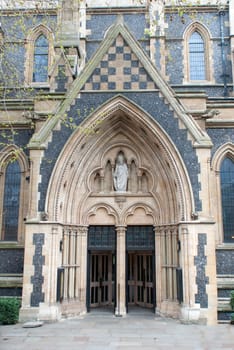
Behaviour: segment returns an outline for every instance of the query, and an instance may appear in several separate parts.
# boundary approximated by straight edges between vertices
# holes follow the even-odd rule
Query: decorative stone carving
[[[110,148],[104,155],[101,161],[95,164],[95,168],[90,178],[90,188],[95,194],[108,195],[116,193],[120,194],[135,195],[136,193],[147,194],[151,191],[153,183],[149,171],[141,165],[144,165],[140,156],[129,148],[121,146]]]
[[[48,213],[44,212],[41,212],[41,216],[40,214],[41,218],[41,221],[48,221]]]
[[[127,190],[128,176],[128,169],[124,156],[123,152],[119,152],[119,153],[116,160],[116,165],[115,170],[113,174],[114,187],[117,193],[118,192],[124,192]]]
[[[136,193],[138,190],[138,185],[137,172],[137,168],[134,160],[133,159],[130,165],[130,168],[129,183],[128,189],[133,193]]]
[[[108,160],[106,164],[105,170],[104,181],[104,190],[105,192],[109,192],[112,191],[113,187],[112,170],[112,166],[110,161]]]
[[[94,185],[93,187],[95,192],[100,192],[101,190],[101,178],[99,173],[96,173],[95,177],[94,178]]]

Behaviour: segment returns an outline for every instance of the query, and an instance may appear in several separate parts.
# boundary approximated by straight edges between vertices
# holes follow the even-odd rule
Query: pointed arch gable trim
[[[64,101],[60,105],[55,115],[47,121],[39,132],[33,136],[29,145],[29,148],[40,148],[41,146],[46,144],[51,133],[59,121],[67,112],[72,103],[78,95],[81,89],[101,60],[102,58],[119,34],[121,34],[148,73],[159,89],[161,93],[169,104],[190,134],[194,143],[194,147],[211,147],[212,143],[209,137],[194,121],[192,117],[186,113],[183,107],[174,96],[174,92],[172,90],[162,77],[147,55],[140,46],[139,44],[121,21],[119,19],[116,24],[108,30],[105,38],[97,51],[92,58],[86,65],[79,77],[74,82]]]
[[[0,151],[0,173],[2,173],[8,161],[13,158],[18,161],[22,172],[25,172],[29,170],[29,164],[26,156],[22,150],[15,145],[12,144],[5,147]]]
[[[218,173],[220,170],[221,164],[225,157],[229,157],[234,160],[234,144],[230,142],[228,142],[219,147],[214,156],[212,160],[211,166],[214,171]]]
[[[193,32],[197,31],[202,35],[203,39],[210,39],[211,37],[211,35],[209,29],[202,23],[198,21],[194,21],[186,28],[183,34],[184,41],[185,40],[186,40],[190,37]]]

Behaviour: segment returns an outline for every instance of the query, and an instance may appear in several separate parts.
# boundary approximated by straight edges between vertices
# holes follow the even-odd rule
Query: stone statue
[[[115,170],[113,174],[114,187],[117,192],[124,192],[127,190],[128,174],[128,168],[124,158],[124,154],[121,152],[120,152],[117,157]]]

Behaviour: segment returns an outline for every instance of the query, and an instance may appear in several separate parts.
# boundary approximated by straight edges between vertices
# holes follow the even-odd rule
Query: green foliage
[[[18,321],[19,314],[20,302],[17,298],[0,298],[0,324],[5,325],[16,324]]]
[[[230,294],[230,305],[233,311],[234,309],[234,290],[232,290]]]

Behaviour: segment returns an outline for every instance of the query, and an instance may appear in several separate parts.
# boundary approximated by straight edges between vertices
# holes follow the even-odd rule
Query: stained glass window
[[[189,66],[190,80],[205,80],[206,78],[205,54],[205,50],[204,41],[201,35],[196,31],[191,35],[189,42]]]
[[[11,241],[17,241],[18,230],[19,208],[20,196],[21,174],[20,167],[18,161],[13,161],[7,165],[5,176],[4,196],[3,203],[3,221],[2,219],[3,236],[4,240]]]
[[[155,237],[154,233],[153,226],[128,226],[127,228],[126,241],[127,250],[153,250],[155,249],[154,242],[154,237]]]
[[[88,236],[88,249],[91,250],[115,250],[116,248],[116,234],[115,227],[113,226],[91,226],[89,227]]]
[[[35,42],[34,53],[34,59],[33,78],[33,82],[46,82],[48,78],[48,42],[47,38],[43,35],[40,35]]]
[[[232,159],[227,157],[222,162],[220,175],[221,177],[221,183],[222,205],[223,227],[224,235],[224,242],[234,242],[234,163]]]

